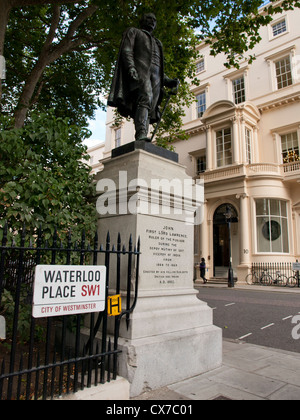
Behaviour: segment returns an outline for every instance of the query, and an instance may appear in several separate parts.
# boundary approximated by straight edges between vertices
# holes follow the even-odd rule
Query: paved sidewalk
[[[250,344],[242,342],[223,340],[223,363],[221,367],[210,372],[201,375],[169,386],[161,389],[143,394],[133,400],[226,400],[300,400],[300,353],[294,353]]]
[[[236,283],[234,288],[232,288],[229,290],[242,290],[255,291],[272,292],[289,293],[296,294],[300,294],[300,288],[296,287],[295,288],[271,286],[251,285],[249,285],[245,283]],[[209,282],[205,284],[201,282],[197,282],[193,284],[196,289],[203,288],[218,288],[229,289],[226,283],[217,283]]]

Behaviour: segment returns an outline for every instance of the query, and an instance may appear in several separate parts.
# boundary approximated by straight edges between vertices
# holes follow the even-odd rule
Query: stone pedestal
[[[104,171],[99,174],[97,188],[99,195],[97,203],[99,213],[99,239],[104,243],[107,230],[109,229],[112,243],[116,242],[119,231],[125,244],[132,233],[134,244],[141,238],[141,253],[139,279],[139,290],[137,306],[131,317],[130,325],[128,331],[125,320],[121,327],[119,343],[124,352],[120,355],[119,374],[127,378],[131,384],[131,396],[137,396],[145,390],[154,389],[206,372],[220,366],[222,362],[222,331],[213,325],[212,312],[208,305],[197,298],[197,291],[193,288],[194,252],[194,221],[195,205],[204,197],[191,196],[191,179],[186,175],[185,168],[177,163],[175,157],[160,155],[159,148],[148,151],[133,148],[133,150],[116,157],[105,163]]]

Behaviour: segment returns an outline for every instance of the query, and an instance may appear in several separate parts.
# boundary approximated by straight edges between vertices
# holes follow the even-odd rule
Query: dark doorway
[[[214,234],[214,277],[221,277],[225,276],[228,271],[230,260],[229,237],[229,227],[228,220],[224,217],[229,205],[232,215],[231,219],[231,223],[238,223],[238,217],[236,209],[232,205],[226,204],[222,204],[216,211],[214,215],[213,236]]]
[[[218,267],[229,267],[229,261],[230,257],[229,250],[229,233],[228,224],[219,225],[215,224],[214,227],[214,265]]]

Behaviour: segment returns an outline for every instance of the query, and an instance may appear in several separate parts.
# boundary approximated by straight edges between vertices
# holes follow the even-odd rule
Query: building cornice
[[[195,135],[206,131],[207,127],[202,123],[198,124],[198,125],[188,129],[185,129],[185,133],[190,136],[194,136]]]
[[[288,95],[281,98],[275,99],[266,103],[259,105],[258,108],[261,112],[266,112],[271,111],[277,108],[283,107],[294,103],[300,102],[300,92],[296,92],[298,93]]]

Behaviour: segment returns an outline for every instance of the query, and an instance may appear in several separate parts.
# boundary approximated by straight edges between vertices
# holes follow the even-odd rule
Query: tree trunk
[[[21,128],[24,124],[27,114],[34,96],[34,92],[46,67],[64,54],[75,49],[85,42],[83,39],[74,37],[74,35],[79,26],[84,22],[98,10],[98,6],[93,5],[88,7],[81,12],[69,26],[69,29],[64,39],[55,47],[52,44],[59,21],[60,6],[55,5],[53,8],[53,14],[51,26],[46,42],[43,47],[41,54],[35,66],[26,81],[14,114],[16,128]]]
[[[33,96],[36,87],[45,69],[48,64],[48,60],[46,58],[40,57],[36,65],[27,79],[23,90],[17,107],[14,115],[15,121],[15,128],[21,128],[24,124],[25,119],[30,106],[30,102]]]

